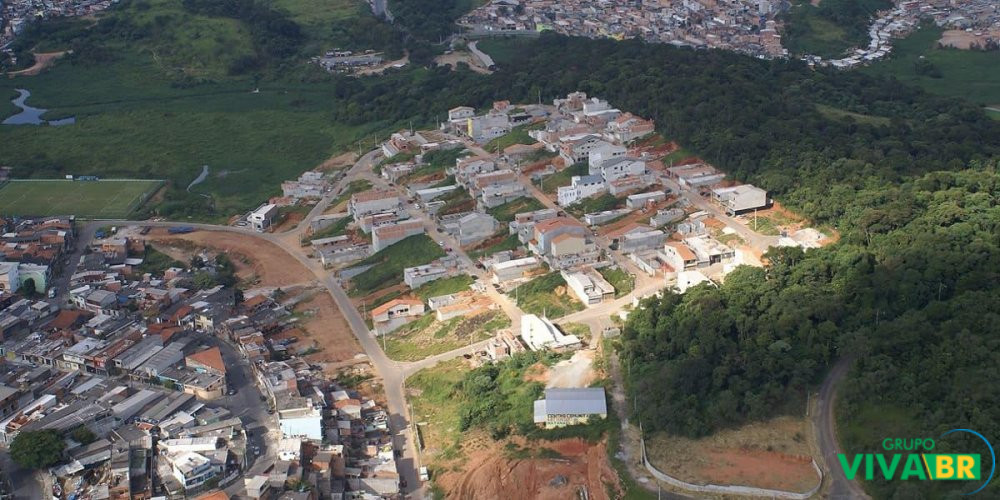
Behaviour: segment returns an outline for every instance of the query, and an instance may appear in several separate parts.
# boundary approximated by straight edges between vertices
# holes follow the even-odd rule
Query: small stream
[[[207,177],[209,173],[209,169],[208,165],[203,165],[202,170],[198,177],[189,184],[187,188],[187,192],[190,192],[193,187],[203,182]]]
[[[49,110],[29,106],[25,103],[27,99],[31,95],[30,91],[23,89],[16,89],[20,95],[11,101],[14,105],[20,108],[21,112],[9,117],[2,122],[3,125],[47,125],[56,126],[69,125],[75,123],[75,117],[71,117],[55,120],[46,120],[42,119],[42,115]]]

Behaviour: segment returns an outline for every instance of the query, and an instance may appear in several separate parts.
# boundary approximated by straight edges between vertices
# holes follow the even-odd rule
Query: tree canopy
[[[44,430],[40,431],[27,431],[19,433],[14,439],[10,446],[11,458],[20,466],[30,469],[40,469],[56,464],[61,460],[63,451],[65,447],[65,442],[58,432],[51,430]]]

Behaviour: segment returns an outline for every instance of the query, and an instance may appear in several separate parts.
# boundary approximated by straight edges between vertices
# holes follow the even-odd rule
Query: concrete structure
[[[657,203],[666,200],[666,193],[661,190],[653,191],[629,195],[626,200],[626,207],[633,209],[637,209],[642,208],[649,203]]]
[[[459,244],[464,247],[478,242],[488,238],[495,233],[499,225],[498,221],[491,215],[479,212],[471,212],[455,220],[447,222],[443,222],[442,225],[447,232],[459,240]]]
[[[627,112],[608,122],[606,129],[607,135],[612,139],[623,143],[627,143],[647,136],[655,131],[655,124],[653,120],[646,120],[636,116],[631,113]]]
[[[645,174],[646,170],[646,162],[640,159],[621,156],[606,160],[599,164],[596,174],[600,175],[607,183],[623,177],[632,176],[639,176]]]
[[[406,238],[415,235],[424,234],[425,229],[422,223],[418,221],[408,221],[390,225],[381,226],[373,229],[372,234],[372,248],[377,252]]]
[[[667,264],[671,266],[677,273],[689,269],[697,268],[698,261],[697,257],[691,249],[683,243],[679,242],[669,242],[664,247],[664,256]]]
[[[616,158],[623,158],[626,154],[627,149],[623,146],[606,143],[598,146],[590,151],[588,157],[588,171],[589,175],[601,175],[602,165]]]
[[[585,176],[573,176],[571,179],[571,185],[559,187],[557,191],[557,200],[560,206],[569,206],[576,203],[581,200],[601,193],[607,190],[606,184],[603,178],[597,175],[589,175]]]
[[[430,264],[426,265],[404,268],[403,273],[405,284],[412,289],[417,288],[424,284],[438,279],[447,277],[451,275],[452,271],[441,265]]]
[[[708,236],[684,238],[684,242],[692,251],[696,257],[698,267],[706,267],[711,265],[729,261],[735,257],[735,251],[730,247]]]
[[[584,223],[591,226],[605,224],[632,212],[628,209],[617,209],[615,210],[609,210],[601,212],[597,212],[584,214],[583,219]]]
[[[248,221],[256,232],[265,232],[271,225],[278,214],[278,209],[276,205],[272,204],[263,204],[248,215]]]
[[[547,428],[554,428],[578,424],[586,423],[593,418],[603,419],[607,417],[607,408],[605,392],[602,387],[594,388],[550,388],[545,390],[545,398],[534,402],[534,422]]]
[[[414,194],[421,202],[427,202],[456,190],[459,187],[455,185],[448,185],[450,186],[445,186],[423,189],[415,191]]]
[[[524,314],[521,319],[521,337],[530,350],[543,350],[547,349],[560,350],[569,350],[581,347],[580,339],[574,335],[565,335],[548,319],[532,314]]]
[[[660,230],[647,230],[634,232],[623,235],[618,245],[618,249],[625,253],[629,253],[643,250],[656,249],[662,246],[667,238],[667,234]]]
[[[527,243],[530,250],[548,263],[551,268],[560,269],[595,262],[599,255],[599,248],[588,240],[588,229],[573,219],[562,217],[557,217],[536,223],[534,227],[534,238]]]
[[[358,223],[363,216],[378,213],[398,211],[402,206],[402,201],[395,191],[374,189],[352,195],[348,205],[348,212]]]
[[[386,334],[398,328],[403,325],[420,317],[424,313],[425,309],[423,302],[419,300],[411,299],[395,299],[371,310],[371,315],[376,332],[380,334]]]
[[[597,134],[585,134],[580,137],[573,138],[569,138],[560,144],[559,149],[560,157],[564,160],[566,167],[585,161],[589,161],[590,152],[596,150],[612,145],[603,140]]]
[[[607,299],[613,299],[615,292],[614,287],[603,278],[600,274],[593,270],[585,271],[576,271],[572,272],[564,270],[560,274],[566,282],[568,287],[579,300],[588,307],[600,304]]]
[[[162,455],[170,465],[170,469],[174,478],[186,489],[193,489],[203,484],[216,476],[221,470],[221,466],[213,464],[211,460],[198,453],[190,452],[181,452],[179,453]]]
[[[285,438],[302,438],[317,441],[321,441],[323,437],[322,428],[322,412],[311,405],[311,400],[307,400],[307,407],[278,411],[279,428]]]
[[[748,184],[730,187],[713,189],[713,197],[726,210],[727,214],[731,216],[757,209],[766,207],[768,204],[767,191]]]
[[[530,273],[541,266],[539,259],[533,256],[529,256],[524,258],[510,260],[493,264],[490,268],[492,275],[492,281],[499,284],[508,281],[520,279],[527,277]]]

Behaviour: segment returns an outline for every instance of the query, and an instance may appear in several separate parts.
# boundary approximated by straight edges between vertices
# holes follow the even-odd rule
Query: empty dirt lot
[[[537,451],[542,448],[550,449],[552,458],[508,458],[496,442],[483,438],[491,444],[482,449],[469,452],[461,470],[449,470],[436,477],[435,481],[446,493],[446,498],[467,499],[526,498],[548,500],[575,498],[585,498],[601,500],[610,498],[608,493],[609,489],[620,494],[621,490],[618,478],[608,459],[604,443],[590,445],[581,439],[573,439],[523,444],[526,448]]]
[[[151,243],[158,249],[179,260],[186,262],[196,253],[203,249],[225,252],[236,265],[238,274],[241,279],[252,279],[257,287],[279,287],[312,282],[316,277],[298,261],[276,245],[256,237],[227,232],[205,231],[201,230],[186,234],[176,235],[169,235],[165,229],[158,228],[150,232],[146,237],[147,242]]]

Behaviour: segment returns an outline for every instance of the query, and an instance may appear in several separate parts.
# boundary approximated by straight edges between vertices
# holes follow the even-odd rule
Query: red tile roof
[[[226,373],[226,366],[218,347],[213,347],[187,356],[186,361],[189,364],[193,362],[209,368],[221,373]]]

